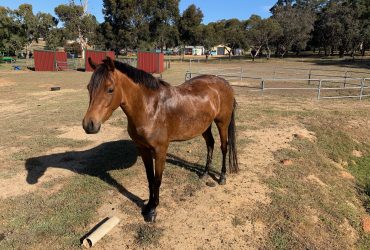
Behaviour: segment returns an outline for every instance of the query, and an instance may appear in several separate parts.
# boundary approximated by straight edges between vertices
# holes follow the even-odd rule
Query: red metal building
[[[159,74],[163,72],[164,70],[164,55],[163,53],[149,52],[138,52],[138,55],[137,68],[141,69],[149,73],[155,73]]]
[[[68,68],[67,63],[67,56],[66,52],[62,51],[39,50],[35,50],[33,55],[34,59],[35,71],[51,71],[64,70]]]
[[[108,57],[109,57],[114,60],[115,58],[115,56],[114,51],[100,51],[90,50],[86,50],[85,57],[85,71],[93,71],[93,70],[88,62],[88,60],[89,56],[92,60],[94,62],[99,64],[103,62],[102,61]]]

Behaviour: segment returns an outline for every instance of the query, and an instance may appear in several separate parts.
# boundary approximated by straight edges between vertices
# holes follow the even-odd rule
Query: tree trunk
[[[27,43],[25,47],[26,51],[26,56],[25,54],[26,59],[29,59],[30,49],[29,50],[31,43],[29,44]]]
[[[269,60],[271,55],[271,52],[269,47],[267,44],[267,60]]]
[[[185,44],[183,44],[182,49],[182,51],[180,51],[182,58],[183,61],[185,57]]]
[[[81,53],[82,59],[85,59],[85,50],[87,47],[87,42],[85,38],[83,36],[81,32],[81,30],[79,26],[78,29],[78,35],[79,43],[81,47]]]
[[[339,49],[339,57],[342,58],[344,57],[345,52],[343,47],[342,47],[340,48]]]
[[[251,50],[252,61],[255,61],[255,59],[258,55],[262,46],[261,46],[256,50],[253,48],[252,52]]]

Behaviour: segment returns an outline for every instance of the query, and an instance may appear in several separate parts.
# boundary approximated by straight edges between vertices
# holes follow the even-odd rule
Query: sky
[[[237,18],[243,20],[248,19],[253,13],[265,18],[270,16],[269,10],[276,2],[276,0],[180,0],[180,14],[191,4],[194,4],[201,9],[204,15],[203,23],[207,24],[207,23],[223,19]],[[21,4],[28,3],[33,5],[34,13],[40,12],[47,12],[55,15],[54,8],[60,4],[64,4],[70,2],[67,0],[0,0],[0,6],[4,6],[15,10]],[[103,22],[104,18],[102,12],[102,0],[89,0],[88,12],[96,16],[99,22]],[[74,0],[77,4],[79,0]]]

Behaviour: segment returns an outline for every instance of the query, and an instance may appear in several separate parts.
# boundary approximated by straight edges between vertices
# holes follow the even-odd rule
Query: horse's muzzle
[[[101,125],[101,123],[96,123],[96,122],[94,123],[92,119],[86,120],[84,118],[83,123],[83,127],[86,133],[89,134],[95,134],[99,132]]]

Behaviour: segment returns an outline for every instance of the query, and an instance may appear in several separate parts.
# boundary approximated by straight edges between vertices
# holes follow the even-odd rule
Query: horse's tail
[[[230,123],[228,129],[228,134],[229,162],[229,169],[230,173],[237,173],[239,169],[238,164],[237,154],[236,141],[236,135],[235,116],[235,111],[237,104],[236,100],[234,99],[233,109]]]

